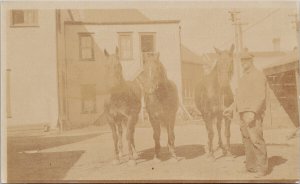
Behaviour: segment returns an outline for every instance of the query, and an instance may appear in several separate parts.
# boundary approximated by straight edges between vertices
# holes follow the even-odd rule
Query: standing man
[[[267,84],[266,79],[263,73],[256,68],[253,63],[253,55],[247,52],[241,54],[241,65],[243,70],[243,74],[239,80],[236,93],[235,102],[233,106],[235,109],[231,108],[224,111],[224,115],[232,114],[232,110],[237,110],[240,117],[240,128],[242,135],[243,143],[245,148],[246,160],[246,168],[248,172],[252,172],[256,173],[256,177],[261,177],[267,174],[268,166],[268,162],[266,145],[263,136],[263,130],[262,125],[264,114],[266,107],[266,98]]]

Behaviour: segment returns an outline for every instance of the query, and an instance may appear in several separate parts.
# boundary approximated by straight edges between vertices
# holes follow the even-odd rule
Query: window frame
[[[78,34],[79,50],[79,57],[80,61],[95,61],[94,46],[94,39],[92,35],[95,33],[89,32],[79,32]],[[82,48],[83,50],[81,38],[83,37],[90,37],[91,39],[91,47],[84,47],[86,48],[90,48],[91,50],[91,57],[89,58],[83,58],[82,53]]]
[[[39,13],[37,9],[14,9],[10,10],[10,27],[18,28],[19,27],[39,27]],[[13,11],[23,11],[25,17],[25,13],[31,11],[33,12],[34,18],[34,22],[30,23],[25,23],[15,24],[14,21]]]
[[[194,87],[192,79],[188,78],[183,78],[183,95],[185,99],[193,99],[194,97]]]
[[[131,32],[119,32],[118,35],[118,42],[120,50],[119,54],[120,60],[125,61],[129,61],[134,59],[133,54],[133,33]],[[121,38],[123,36],[130,36],[130,57],[126,58],[123,58],[122,55],[121,39]]]

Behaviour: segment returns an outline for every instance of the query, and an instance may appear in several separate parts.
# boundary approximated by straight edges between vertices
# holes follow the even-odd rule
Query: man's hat
[[[243,51],[240,55],[241,60],[244,59],[244,60],[247,59],[251,59],[255,56],[247,51]]]

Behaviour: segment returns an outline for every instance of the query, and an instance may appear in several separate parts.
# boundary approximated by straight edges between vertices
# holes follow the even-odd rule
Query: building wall
[[[181,94],[181,75],[177,75],[181,72],[179,33],[178,24],[158,24],[144,25],[137,24],[135,25],[66,25],[66,60],[68,64],[67,70],[68,80],[68,88],[67,97],[69,100],[68,104],[70,121],[74,124],[80,124],[88,122],[93,122],[103,110],[103,104],[105,85],[103,62],[105,61],[103,54],[103,50],[106,49],[110,54],[115,53],[115,48],[119,43],[118,33],[132,32],[133,40],[133,59],[128,61],[121,61],[123,68],[123,76],[128,80],[132,80],[139,70],[141,66],[140,33],[155,33],[156,37],[156,51],[160,53],[160,59],[166,68],[168,77],[175,82],[178,88],[179,94]],[[80,114],[80,84],[96,84],[97,88],[97,113],[93,114]],[[79,56],[79,39],[78,32],[88,32],[93,33],[94,45],[95,61],[80,61]]]
[[[54,124],[57,122],[58,114],[57,81],[56,47],[55,20],[55,10],[38,10],[38,26],[32,27],[11,27],[10,9],[14,7],[8,7],[6,14],[6,36],[4,41],[6,52],[6,68],[11,69],[10,74],[10,88],[8,92],[10,96],[10,104],[11,118],[8,118],[8,125],[18,125],[42,123],[49,123]]]
[[[198,83],[201,79],[203,74],[202,66],[199,64],[189,63],[186,62],[182,63],[182,88],[183,102],[185,106],[194,106],[194,94],[195,88]]]
[[[66,68],[65,45],[65,31],[64,22],[67,21],[71,21],[72,19],[72,12],[68,10],[56,10],[56,20],[57,35],[56,39],[57,47],[57,60],[58,86],[58,90],[59,108],[60,128],[64,129],[64,128],[68,126],[68,119],[67,112],[68,108],[66,106],[67,102],[66,93],[66,74],[67,76]]]

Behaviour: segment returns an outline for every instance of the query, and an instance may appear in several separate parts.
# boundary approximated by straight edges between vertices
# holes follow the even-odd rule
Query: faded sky
[[[269,51],[273,50],[273,46],[272,39],[276,37],[281,38],[281,50],[292,50],[294,46],[297,46],[296,31],[293,27],[291,22],[292,18],[287,15],[297,11],[295,2],[279,3],[272,3],[268,2],[260,3],[224,3],[205,3],[201,2],[185,4],[181,2],[181,6],[178,6],[179,2],[172,5],[163,2],[160,7],[156,8],[157,5],[150,6],[152,7],[139,9],[142,13],[151,19],[172,19],[181,20],[182,34],[181,32],[182,43],[195,52],[199,54],[206,52],[212,52],[214,46],[223,49],[229,48],[231,43],[234,43],[234,27],[229,19],[230,16],[228,12],[230,10],[234,7],[241,11],[241,21],[249,24],[243,26],[244,47],[246,47],[252,51]]]
[[[30,3],[26,2],[18,3],[20,6],[30,8],[65,8],[74,9],[78,8],[105,9],[138,9],[149,18],[155,20],[180,20],[182,29],[181,37],[183,44],[196,53],[201,54],[204,52],[212,52],[214,46],[223,49],[229,48],[234,41],[234,28],[231,24],[228,11],[236,8],[241,11],[241,21],[249,23],[242,28],[245,29],[251,28],[243,33],[244,46],[253,51],[269,51],[273,50],[272,38],[279,37],[281,40],[281,50],[291,50],[298,45],[296,36],[296,32],[291,23],[292,18],[288,16],[288,14],[297,12],[297,1],[281,1],[283,2],[261,1],[221,1],[177,1],[172,0],[158,1],[117,1],[119,0],[103,1],[97,1],[82,2],[78,1],[52,3],[38,2]]]

